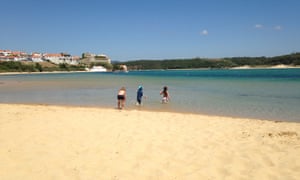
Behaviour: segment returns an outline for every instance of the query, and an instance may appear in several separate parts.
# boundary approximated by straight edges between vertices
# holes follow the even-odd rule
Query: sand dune
[[[0,179],[84,179],[126,180],[139,179],[254,179],[300,179],[300,123],[278,122],[233,118],[161,112],[151,112],[135,110],[124,110],[93,108],[49,106],[45,105],[16,105],[0,104]]]

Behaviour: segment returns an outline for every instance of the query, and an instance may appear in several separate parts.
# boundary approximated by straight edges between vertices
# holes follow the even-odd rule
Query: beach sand
[[[60,180],[72,179],[77,180],[92,180],[96,179],[111,180],[156,179],[188,180],[211,179],[267,179],[274,180],[278,179],[293,180],[300,179],[300,123],[280,122],[187,114],[163,112],[151,112],[139,110],[124,110],[83,107],[71,107],[40,105],[18,105],[0,104],[0,179],[7,180],[25,179]]]

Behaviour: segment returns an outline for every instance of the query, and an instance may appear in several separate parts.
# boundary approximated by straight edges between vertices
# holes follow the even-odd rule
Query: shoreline
[[[85,73],[90,71],[44,71],[42,72],[0,72],[0,76],[3,75],[12,75],[27,74],[58,74],[73,73]]]
[[[262,121],[278,123],[295,123],[300,125],[300,122],[295,121],[277,120],[268,119],[252,118],[233,116],[225,116],[209,114],[204,114],[189,112],[184,112],[170,111],[158,110],[148,109],[138,108],[140,107],[134,108],[129,108],[125,107],[124,109],[119,109],[116,107],[110,107],[91,105],[93,106],[70,105],[66,105],[48,104],[44,104],[38,103],[40,104],[28,103],[0,103],[0,107],[2,106],[6,106],[23,107],[21,106],[28,107],[35,107],[40,108],[38,107],[44,108],[51,107],[49,108],[70,109],[77,110],[75,109],[94,110],[112,111],[123,112],[128,112],[153,113],[160,113],[164,114],[164,113],[168,114],[181,115],[187,115],[203,117],[207,118],[228,119],[232,119],[252,121]]]
[[[238,70],[242,69],[240,70],[245,69],[295,69],[300,68],[300,66],[293,66],[289,65],[279,64],[280,65],[268,66],[255,66],[253,67],[248,65],[236,67],[230,68],[228,69],[240,69]]]
[[[132,107],[125,106],[125,108],[121,110],[116,107],[107,106],[89,105],[84,106],[84,105],[61,104],[57,104],[37,103],[0,103],[0,107],[2,105],[10,105],[15,106],[13,105],[20,106],[40,106],[51,107],[72,108],[77,109],[75,108],[94,109],[112,110],[127,111],[136,111],[152,113],[171,113],[183,115],[191,115],[209,117],[223,118],[238,119],[244,119],[256,121],[266,121],[278,123],[279,122],[295,123],[299,123],[300,125],[300,121],[295,121],[283,119],[273,119],[249,117],[237,116],[229,116],[224,115],[199,113],[186,111],[167,110],[159,109],[152,109],[135,106],[130,106]]]
[[[221,68],[221,70],[238,70],[257,69],[296,69],[300,68],[300,66],[295,66],[287,65],[279,64],[281,65],[269,66],[254,66],[256,67],[248,66],[248,65],[236,67],[230,68]],[[44,72],[0,72],[0,76],[3,75],[10,75],[27,74],[51,74],[70,73],[87,73],[92,71],[46,71]],[[147,71],[160,70],[164,71],[168,70],[172,71],[173,70],[214,70],[211,68],[191,68],[189,69],[154,69],[136,70],[129,70],[132,71]],[[109,72],[114,72],[112,71],[106,71]]]
[[[72,107],[45,105],[30,105],[0,104],[0,139],[1,143],[0,154],[1,162],[6,166],[0,166],[0,177],[4,179],[98,179],[245,179],[297,179],[300,175],[300,124],[291,122],[277,122],[247,119],[164,112],[153,112],[134,110],[124,110],[97,108]]]

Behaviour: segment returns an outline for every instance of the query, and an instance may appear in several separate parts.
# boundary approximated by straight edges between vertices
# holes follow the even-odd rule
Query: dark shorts
[[[117,98],[119,100],[124,100],[125,98],[125,96],[123,95],[118,95]]]

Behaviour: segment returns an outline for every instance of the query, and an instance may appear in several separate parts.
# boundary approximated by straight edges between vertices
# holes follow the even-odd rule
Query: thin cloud
[[[257,29],[262,29],[263,27],[263,25],[259,24],[255,24],[254,28],[255,27]]]
[[[208,36],[208,30],[204,29],[206,30],[201,31],[201,34],[206,36],[207,34]]]
[[[266,27],[261,24],[255,24],[254,27],[256,29],[264,29],[262,28],[267,29],[273,29],[278,31],[282,30],[282,26],[278,25],[271,28],[272,27]]]
[[[282,26],[278,25],[273,28],[276,30],[282,30]]]

